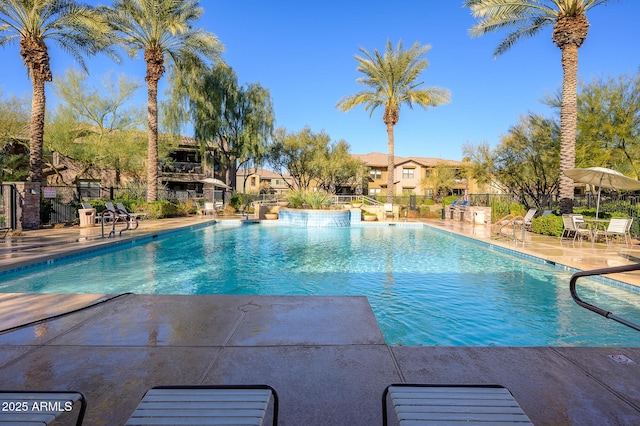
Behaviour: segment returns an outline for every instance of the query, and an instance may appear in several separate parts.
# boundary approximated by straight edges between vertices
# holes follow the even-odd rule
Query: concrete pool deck
[[[381,425],[381,396],[385,386],[396,382],[441,383],[497,383],[507,387],[536,425],[624,425],[640,423],[640,364],[616,362],[627,358],[640,363],[640,348],[504,347],[402,347],[386,345],[365,297],[180,296],[126,295],[113,298],[102,295],[56,295],[0,294],[0,328],[4,329],[87,306],[91,306],[48,321],[0,334],[0,387],[5,390],[79,390],[87,396],[88,404],[85,425],[123,425],[149,387],[166,384],[231,384],[264,383],[275,387],[280,397],[280,425]],[[540,252],[555,262],[584,269],[630,263],[629,257],[640,257],[638,245],[630,249],[587,243],[573,245],[556,239],[533,236],[523,245],[492,240],[488,227],[433,220],[430,225],[521,251]],[[105,244],[85,230],[71,229],[31,231],[0,247],[0,269],[54,256]],[[174,219],[166,221],[147,221],[131,236],[150,236],[183,226],[197,226],[203,219]]]

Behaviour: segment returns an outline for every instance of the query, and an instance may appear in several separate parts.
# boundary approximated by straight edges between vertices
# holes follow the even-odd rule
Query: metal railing
[[[579,305],[606,318],[613,320],[636,330],[640,332],[640,325],[624,319],[617,315],[609,311],[586,302],[579,297],[576,287],[577,280],[582,277],[597,276],[608,274],[627,272],[640,270],[640,263],[635,264],[585,271],[581,271],[573,274],[570,280],[570,290],[573,300]]]

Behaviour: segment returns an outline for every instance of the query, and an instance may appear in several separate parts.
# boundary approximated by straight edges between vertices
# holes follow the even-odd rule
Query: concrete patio
[[[0,294],[0,329],[9,331],[0,333],[0,382],[5,390],[79,390],[87,396],[88,404],[85,425],[119,425],[125,422],[147,389],[153,386],[171,384],[240,384],[263,383],[273,386],[280,396],[280,425],[381,425],[381,395],[386,385],[397,382],[440,383],[496,383],[508,387],[535,425],[640,425],[640,368],[638,363],[619,363],[610,356],[621,355],[640,363],[640,348],[506,347],[398,347],[386,345],[365,297],[181,296],[141,295],[56,295]],[[640,256],[637,246],[628,248],[600,245],[561,243],[556,239],[528,235],[528,240],[524,245],[492,239],[488,227],[456,222],[434,221],[429,225],[527,253],[535,253],[558,263],[583,269],[629,263],[631,258]],[[110,243],[85,230],[71,229],[34,231],[0,247],[0,268],[5,269]],[[186,226],[201,226],[202,219],[166,221],[148,221],[135,233],[115,241],[122,245],[129,238],[148,238]],[[12,330],[18,325],[69,312],[70,314]],[[638,277],[632,273],[623,278],[632,282]]]

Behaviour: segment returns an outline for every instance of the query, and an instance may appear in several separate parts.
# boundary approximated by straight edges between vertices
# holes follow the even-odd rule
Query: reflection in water
[[[145,246],[146,263],[150,266],[146,271],[146,276],[151,287],[150,290],[155,291],[158,245],[155,243],[150,243]],[[159,333],[160,321],[158,315],[160,310],[151,308],[150,319],[147,323],[149,326],[148,343],[147,341],[148,346],[157,346]]]
[[[373,226],[327,229],[253,225],[238,226],[217,225],[175,234],[125,248],[121,246],[57,262],[52,265],[4,274],[0,283],[0,291],[24,293],[121,293],[129,291],[139,294],[225,294],[351,296],[367,296],[388,344],[418,345],[583,346],[615,345],[634,346],[640,344],[640,335],[614,322],[598,322],[592,314],[573,303],[568,294],[570,272],[496,251],[485,245],[427,228]],[[629,317],[640,314],[640,294],[591,281],[585,281],[585,296]],[[148,325],[141,332],[150,345],[161,344],[179,333],[181,323],[161,324],[142,309],[138,314]],[[185,312],[184,316],[207,315],[211,313]],[[161,312],[162,306],[146,307]]]

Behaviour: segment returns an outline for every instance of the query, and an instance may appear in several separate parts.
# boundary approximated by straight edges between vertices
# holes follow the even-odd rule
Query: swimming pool
[[[298,295],[367,295],[387,343],[392,345],[495,346],[640,346],[640,333],[578,307],[571,299],[568,287],[570,273],[552,266],[509,255],[476,242],[426,227],[384,226],[366,226],[343,228],[298,228],[264,224],[232,226],[218,224],[134,244],[73,257],[46,265],[0,274],[0,292],[71,293],[223,294]],[[633,319],[640,318],[640,293],[593,281],[581,281],[581,296]]]

